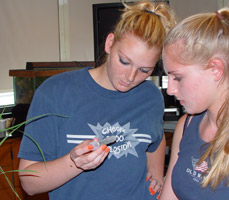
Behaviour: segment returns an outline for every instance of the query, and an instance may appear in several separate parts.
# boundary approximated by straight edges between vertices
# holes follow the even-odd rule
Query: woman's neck
[[[96,83],[100,85],[100,86],[110,90],[114,90],[110,88],[114,88],[110,86],[110,82],[108,77],[106,63],[105,63],[100,66],[89,70],[89,72],[92,77]]]

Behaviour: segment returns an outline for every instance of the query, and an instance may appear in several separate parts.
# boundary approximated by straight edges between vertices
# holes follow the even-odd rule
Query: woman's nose
[[[176,95],[177,91],[177,89],[172,83],[168,82],[167,93],[167,94],[172,96],[175,95]]]
[[[126,70],[126,78],[128,81],[129,82],[133,82],[135,79],[137,72],[137,70],[131,68],[131,70],[130,68],[127,72]]]

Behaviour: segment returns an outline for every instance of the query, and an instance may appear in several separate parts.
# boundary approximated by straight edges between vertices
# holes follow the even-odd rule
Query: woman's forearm
[[[161,184],[163,184],[164,168],[165,150],[166,145],[165,136],[163,136],[163,138],[161,142],[156,151],[151,153],[147,152],[147,162],[148,172],[150,172],[153,178],[157,179]]]
[[[36,162],[22,159],[20,162],[19,169],[22,170],[28,170],[37,171],[35,172],[19,172],[19,175],[23,189],[30,195],[46,192],[50,191],[62,185],[76,176],[80,174],[83,170],[76,167],[74,163],[70,158],[69,154],[66,155],[58,159],[53,161],[49,161],[45,163],[43,162]]]

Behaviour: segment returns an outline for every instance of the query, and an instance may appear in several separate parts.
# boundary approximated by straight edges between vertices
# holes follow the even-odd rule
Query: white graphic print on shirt
[[[88,124],[90,128],[91,128],[95,135],[79,135],[67,134],[67,142],[69,143],[73,143],[78,144],[82,142],[87,139],[92,139],[95,137],[99,138],[97,139],[102,139],[108,136],[115,135],[116,135],[116,142],[110,146],[109,145],[110,151],[108,158],[110,158],[114,156],[118,159],[123,156],[128,156],[126,155],[131,154],[137,157],[138,157],[138,155],[135,149],[136,146],[141,142],[150,144],[152,142],[151,137],[149,134],[136,133],[138,129],[131,129],[130,126],[130,122],[126,124],[122,126],[118,123],[111,125],[109,123],[105,123],[102,127],[99,123],[95,126],[90,124]]]

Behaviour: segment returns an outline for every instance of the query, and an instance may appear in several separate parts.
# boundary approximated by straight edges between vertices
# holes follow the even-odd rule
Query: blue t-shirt
[[[224,181],[217,187],[216,191],[213,191],[210,186],[203,188],[201,187],[202,175],[205,170],[209,167],[207,161],[204,161],[200,166],[196,166],[197,161],[199,160],[201,156],[208,146],[202,139],[199,132],[200,124],[206,112],[202,113],[194,116],[187,127],[187,118],[184,129],[184,134],[180,144],[180,151],[178,154],[178,158],[177,162],[174,167],[172,175],[172,185],[174,192],[177,196],[179,200],[229,200],[229,187],[225,186],[226,181]]]
[[[53,116],[52,115],[35,121],[26,126],[25,132],[34,138],[38,143],[43,151],[47,161],[54,160],[69,153],[76,145],[87,139],[92,139],[96,137],[100,139],[104,138],[108,136],[116,135],[116,142],[110,146],[110,151],[108,156],[102,164],[97,169],[89,171],[85,171],[62,186],[54,190],[49,193],[50,199],[57,200],[70,199],[85,200],[90,199],[97,200],[147,200],[157,198],[151,196],[148,190],[149,182],[145,181],[147,171],[146,162],[146,151],[152,152],[156,150],[161,141],[163,133],[163,117],[164,105],[162,95],[156,86],[150,81],[145,81],[138,86],[125,93],[117,91],[107,90],[96,83],[92,78],[87,68],[76,71],[66,72],[50,78],[46,81],[37,89],[28,113],[28,118],[48,113],[54,113],[68,116],[68,118]],[[23,137],[19,153],[19,158],[36,161],[42,161],[42,157],[37,148],[31,140],[26,137]]]

